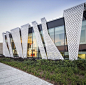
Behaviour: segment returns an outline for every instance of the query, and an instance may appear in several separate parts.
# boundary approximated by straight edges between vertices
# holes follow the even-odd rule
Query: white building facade
[[[18,28],[13,29],[9,32],[3,33],[3,55],[6,57],[13,57],[30,58],[40,58],[44,59],[59,60],[69,59],[70,60],[77,60],[79,58],[85,59],[86,57],[86,23],[86,9],[85,3],[78,5],[74,7],[70,8],[66,10],[64,10],[63,17],[59,19],[54,20],[49,22],[47,22],[45,18],[43,18],[41,19],[41,23],[39,26],[36,21],[33,21],[32,24],[33,27],[30,26],[30,24],[27,24],[20,27],[22,28],[16,27]]]

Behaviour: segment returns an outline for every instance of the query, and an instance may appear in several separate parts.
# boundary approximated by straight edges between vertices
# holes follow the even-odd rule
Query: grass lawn
[[[54,84],[55,85],[86,85],[86,60],[74,60],[76,61],[65,60],[61,61],[63,60],[54,61],[50,60],[46,60],[40,59],[40,60],[24,59],[25,60],[21,59],[16,59],[8,58],[0,57],[0,62],[4,63],[17,68],[29,73],[41,78],[45,80]]]

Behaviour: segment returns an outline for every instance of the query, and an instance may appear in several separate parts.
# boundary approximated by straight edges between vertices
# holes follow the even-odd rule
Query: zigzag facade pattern
[[[3,55],[7,57],[10,57],[10,54],[8,49],[7,46],[5,38],[5,33],[2,33],[3,39]]]
[[[11,48],[11,43],[9,35],[9,32],[6,32],[7,40],[8,43],[10,56],[13,57],[12,46]]]

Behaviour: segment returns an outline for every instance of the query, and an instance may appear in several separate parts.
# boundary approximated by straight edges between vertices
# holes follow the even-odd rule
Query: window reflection
[[[32,33],[28,35],[28,45],[27,56],[29,57],[33,57],[31,56],[35,57],[39,57],[38,51],[38,47],[35,35],[35,33]],[[33,39],[32,37],[33,35]],[[33,42],[32,43],[32,41],[33,41]]]
[[[85,42],[85,30],[81,30],[81,35],[80,39],[81,37],[80,41],[81,43]]]
[[[27,57],[32,57],[32,34],[31,32],[28,36],[28,42],[27,53]]]
[[[64,26],[58,26],[60,27],[55,27],[55,42],[56,46],[64,45]]]
[[[35,33],[33,33],[33,57],[38,57],[38,47],[35,35]]]
[[[50,28],[48,31],[51,38],[54,43],[54,28]]]
[[[86,20],[84,21],[82,21],[82,25],[81,32],[80,40],[80,44],[86,44]]]

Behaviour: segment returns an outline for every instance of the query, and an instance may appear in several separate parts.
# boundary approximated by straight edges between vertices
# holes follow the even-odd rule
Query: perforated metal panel
[[[34,20],[34,22],[32,22],[33,27],[36,38],[37,42],[40,52],[40,53],[42,57],[42,59],[47,59],[47,58],[44,48],[40,34],[37,26],[37,24]]]
[[[10,57],[9,51],[6,44],[5,35],[7,34],[3,33],[2,32],[3,40],[3,55],[6,57]]]
[[[21,31],[22,43],[23,54],[23,58],[27,58],[27,49],[28,37],[28,32],[30,25],[28,24],[21,26]]]
[[[55,45],[49,35],[47,30],[46,19],[44,18],[41,19],[43,33],[44,43],[45,41],[46,48],[48,59],[56,60],[57,59],[62,59],[63,60],[64,59]]]
[[[82,4],[77,6],[76,6],[66,10],[64,12],[65,25],[66,29],[67,41],[68,45],[69,57],[70,60],[75,60],[73,59],[77,60],[79,47],[80,37],[81,32],[82,20],[83,16],[84,4]]]
[[[20,37],[20,31],[19,33],[20,29],[18,28],[13,29],[11,31],[12,37],[14,41],[15,46],[18,54],[18,56],[23,58],[22,54],[22,50]]]
[[[12,46],[11,48],[11,43],[9,35],[9,32],[6,32],[7,40],[9,48],[10,56],[11,57],[13,57]]]

